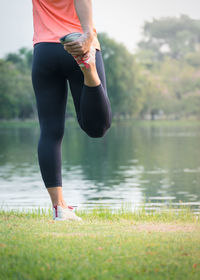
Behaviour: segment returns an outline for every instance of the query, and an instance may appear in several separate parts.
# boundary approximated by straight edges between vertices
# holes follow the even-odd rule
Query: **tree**
[[[140,41],[138,45],[140,49],[149,50],[153,51],[155,53],[157,60],[163,59],[164,56],[167,55],[175,59],[182,59],[186,53],[196,51],[199,46],[200,42],[200,20],[192,19],[185,15],[181,15],[179,18],[171,17],[166,17],[158,19],[155,19],[151,22],[145,22],[143,31],[144,35],[144,39]]]
[[[101,49],[103,57],[105,67],[108,93],[111,103],[112,111],[114,115],[121,114],[137,115],[138,111],[139,111],[137,99],[139,93],[136,88],[137,70],[137,66],[134,60],[134,56],[126,48],[123,44],[119,43],[112,39],[107,36],[109,35],[102,33],[98,35],[101,45]]]
[[[0,60],[0,119],[23,118],[27,118],[32,116],[34,112],[35,104],[30,76],[31,75],[25,75],[21,73],[13,63],[2,60]]]
[[[11,53],[7,54],[6,58],[5,59],[6,61],[11,62],[15,65],[16,65],[17,69],[21,71],[20,72],[24,73],[26,72],[30,72],[32,65],[33,53],[31,48],[31,50],[26,48],[20,48],[18,52],[16,53]]]

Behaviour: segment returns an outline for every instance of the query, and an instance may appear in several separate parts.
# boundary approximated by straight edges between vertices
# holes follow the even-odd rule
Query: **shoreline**
[[[146,210],[145,205],[142,207],[133,211],[129,203],[122,203],[120,208],[114,210],[110,207],[100,206],[90,209],[75,209],[75,212],[83,218],[83,219],[90,220],[112,221],[114,222],[123,221],[147,222],[176,223],[189,223],[200,224],[200,215],[193,212],[192,208],[187,205],[185,206],[181,205],[175,209],[171,206],[165,206],[158,210]],[[51,219],[52,215],[52,209],[50,205],[48,208],[39,208],[41,207],[31,209],[13,210],[6,210],[0,207],[0,216],[12,217],[12,216],[24,218],[32,218]]]
[[[132,118],[127,118],[121,119],[113,118],[113,120],[112,124],[119,124],[124,122],[133,124],[137,126],[161,126],[165,127],[172,126],[200,126],[200,120],[196,119],[188,120],[189,119],[173,120],[140,120]],[[28,126],[26,127],[33,126],[38,126],[39,128],[39,123],[38,119],[33,119],[19,120],[13,119],[15,120],[0,120],[0,128],[3,127],[8,127],[12,126],[17,127],[21,127]],[[77,122],[76,118],[66,118],[65,120],[66,124],[68,123],[73,124],[77,124]]]

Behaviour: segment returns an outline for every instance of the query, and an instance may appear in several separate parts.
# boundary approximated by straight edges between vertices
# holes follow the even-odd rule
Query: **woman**
[[[69,84],[71,91],[79,125],[91,137],[102,137],[111,125],[111,112],[110,105],[106,90],[106,82],[103,62],[99,43],[97,37],[92,18],[92,5],[91,0],[32,0],[33,6],[33,11],[34,33],[33,39],[34,51],[32,71],[32,81],[35,94],[40,128],[40,138],[38,144],[38,158],[41,174],[45,185],[51,198],[53,209],[53,218],[56,220],[82,220],[64,200],[62,192],[61,161],[61,143],[64,135],[65,119],[65,113],[67,97],[67,84]],[[59,39],[64,36],[74,32],[78,32],[82,34],[79,38],[63,45],[61,44]],[[87,67],[82,62],[87,61]]]

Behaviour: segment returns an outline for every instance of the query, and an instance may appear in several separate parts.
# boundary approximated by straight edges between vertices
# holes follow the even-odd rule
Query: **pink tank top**
[[[74,6],[74,0],[32,0],[33,8],[33,22],[34,30],[33,41],[33,45],[40,42],[60,42],[59,38],[70,33],[74,32],[78,32],[83,33],[81,25]],[[94,27],[94,36],[93,45],[98,49],[100,49],[100,45],[97,36],[96,30]]]

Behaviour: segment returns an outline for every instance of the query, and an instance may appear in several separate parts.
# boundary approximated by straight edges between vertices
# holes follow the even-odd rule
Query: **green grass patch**
[[[104,221],[104,220],[111,221],[133,220],[136,222],[183,222],[200,223],[200,216],[195,214],[194,213],[192,208],[188,205],[176,205],[170,204],[161,206],[156,210],[150,210],[147,208],[145,203],[141,206],[134,209],[132,207],[132,203],[127,202],[123,202],[120,208],[116,209],[112,209],[112,207],[106,206],[97,206],[91,209],[79,209],[75,212],[84,219],[89,220],[96,220],[96,219]],[[51,218],[52,214],[52,210],[51,205],[48,209],[40,207],[31,209],[27,211],[26,209],[18,210],[5,210],[3,204],[0,209],[0,216],[4,215],[8,217],[11,216],[31,218]]]
[[[176,212],[172,209],[163,209],[159,212],[148,212],[143,208],[134,212],[129,209],[127,205],[122,205],[121,209],[114,211],[108,208],[99,207],[89,211],[83,210],[76,211],[84,220],[80,222],[68,221],[56,222],[52,220],[51,208],[47,210],[39,209],[28,211],[8,211],[0,210],[0,268],[1,272],[0,279],[52,279],[56,280],[69,279],[83,279],[87,280],[98,279],[174,279],[200,279],[200,222],[196,215],[188,208],[183,208]]]

